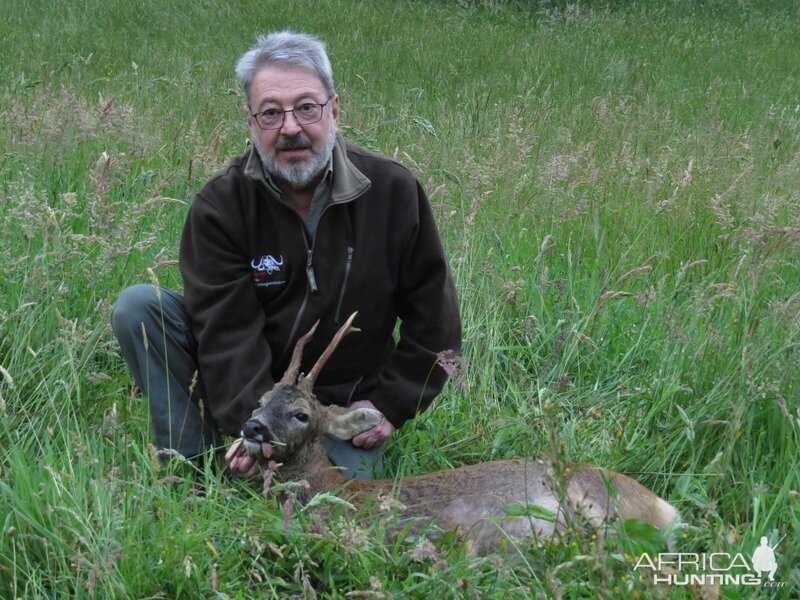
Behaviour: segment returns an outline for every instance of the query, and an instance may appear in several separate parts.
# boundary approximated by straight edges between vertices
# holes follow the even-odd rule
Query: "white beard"
[[[281,165],[274,153],[268,155],[261,147],[256,135],[251,130],[251,140],[265,170],[269,175],[287,182],[292,188],[297,190],[305,188],[328,164],[336,141],[337,126],[334,120],[330,118],[327,137],[324,146],[317,150],[311,148],[312,156],[307,160],[301,160],[287,166]],[[278,141],[276,150],[283,144],[303,146],[311,146],[310,140],[302,132],[290,140]]]

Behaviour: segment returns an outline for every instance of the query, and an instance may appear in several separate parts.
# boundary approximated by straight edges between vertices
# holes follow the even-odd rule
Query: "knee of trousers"
[[[137,284],[123,290],[117,300],[111,312],[111,322],[115,335],[120,342],[128,341],[133,336],[141,339],[143,322],[146,328],[157,319],[161,320],[162,305],[155,287],[150,284]]]

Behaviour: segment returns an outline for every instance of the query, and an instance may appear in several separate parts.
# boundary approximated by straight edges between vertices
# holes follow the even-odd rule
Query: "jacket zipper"
[[[337,325],[340,321],[340,314],[344,297],[346,290],[351,268],[353,253],[354,249],[353,246],[348,246],[348,252],[344,275],[336,310],[335,317],[335,322]]]
[[[301,220],[300,225],[302,237],[306,246],[307,257],[306,268],[305,268],[309,286],[306,290],[303,301],[296,315],[288,340],[288,344],[281,356],[281,361],[286,357],[292,347],[292,342],[295,338],[299,326],[306,309],[310,294],[319,292],[313,268],[313,248],[314,240],[312,240],[312,244],[309,248],[304,225]]]
[[[309,284],[300,307],[295,318],[288,340],[288,344],[281,356],[281,361],[285,358],[292,347],[292,342],[297,334],[297,331],[308,304],[309,294],[319,292],[313,268],[313,249],[315,244],[316,232],[312,239],[310,248],[306,234],[305,223],[300,219],[301,234],[306,245],[307,256],[306,267],[306,273]],[[346,284],[349,273],[352,260],[352,253],[353,249],[351,245],[348,248],[348,259],[346,264],[343,288]],[[341,307],[342,299],[344,295],[344,290],[342,290],[337,308],[336,321],[338,323],[338,312]],[[323,210],[320,219],[320,224],[324,215],[332,204],[328,204]],[[316,228],[319,229],[319,222]]]

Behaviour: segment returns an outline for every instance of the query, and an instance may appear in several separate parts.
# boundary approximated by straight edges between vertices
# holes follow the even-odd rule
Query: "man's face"
[[[286,113],[280,129],[262,130],[250,115],[269,109],[290,110],[305,103],[325,103],[328,97],[324,86],[316,74],[309,69],[274,65],[260,69],[253,80],[249,97],[249,106],[244,106],[253,142],[266,171],[272,176],[289,183],[294,189],[301,189],[309,185],[324,168],[330,157],[338,128],[339,114],[338,96],[334,96],[324,108],[321,120],[309,125],[298,125],[293,113]]]

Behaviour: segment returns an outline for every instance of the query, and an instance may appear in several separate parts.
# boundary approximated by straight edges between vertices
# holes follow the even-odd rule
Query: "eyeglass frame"
[[[307,102],[302,102],[299,106],[307,105],[309,104],[319,106],[321,110],[319,118],[310,122],[301,123],[293,112],[299,107],[296,106],[292,109],[279,111],[283,113],[279,126],[266,128],[260,124],[259,117],[265,113],[272,110],[281,110],[279,109],[267,109],[258,113],[250,113],[250,117],[254,119],[259,128],[266,131],[272,131],[282,128],[285,122],[286,117],[286,113],[291,113],[298,125],[302,126],[315,124],[322,120],[324,113],[324,107],[330,103],[334,96],[332,95],[323,103]]]

